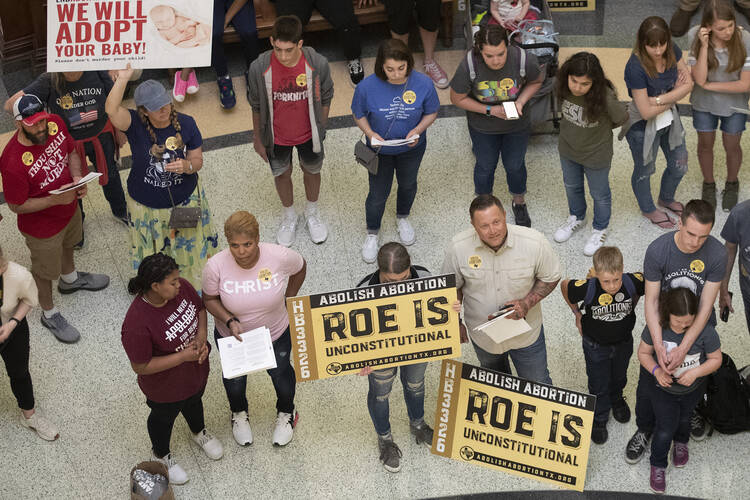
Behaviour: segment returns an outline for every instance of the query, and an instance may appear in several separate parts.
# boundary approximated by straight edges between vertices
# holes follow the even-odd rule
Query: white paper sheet
[[[670,108],[656,116],[656,125],[657,131],[667,127],[671,125],[673,118],[672,109]]]
[[[240,334],[242,342],[237,341],[233,336],[218,339],[218,344],[223,375],[227,379],[235,378],[256,371],[277,368],[270,332],[265,326]]]
[[[372,146],[399,146],[406,145],[410,143],[415,140],[419,140],[419,133],[408,138],[402,139],[394,139],[381,141],[374,138],[370,141]]]
[[[514,101],[506,101],[502,103],[507,119],[510,120],[518,119],[519,115]]]
[[[490,337],[494,342],[499,343],[503,342],[511,338],[527,332],[531,330],[530,325],[523,319],[513,320],[506,317],[515,311],[512,309],[507,312],[477,327],[475,331],[481,331]]]
[[[49,194],[61,194],[73,190],[77,189],[101,176],[103,174],[96,172],[91,172],[82,178],[75,184],[69,187],[62,189],[51,190]]]

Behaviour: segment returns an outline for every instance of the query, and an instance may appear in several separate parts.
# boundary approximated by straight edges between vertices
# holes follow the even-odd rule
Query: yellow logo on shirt
[[[578,287],[582,286],[587,283],[587,280],[578,280],[574,282],[574,286]]]
[[[59,104],[62,109],[67,110],[71,109],[73,104],[73,100],[70,94],[66,94],[59,99]]]
[[[58,128],[57,124],[49,120],[48,125],[48,133],[53,136],[57,134],[58,132]]]
[[[303,74],[299,74],[296,78],[296,83],[299,87],[303,87],[306,86],[306,73],[301,73]]]
[[[642,281],[644,280],[643,275],[642,273],[638,272],[632,274],[640,281]]]
[[[171,151],[175,151],[177,148],[177,141],[176,137],[172,136],[169,136],[165,141],[165,147]]]
[[[605,306],[606,306],[612,303],[613,299],[613,298],[610,294],[606,293],[600,295],[598,301],[600,305]]]
[[[471,255],[468,260],[468,264],[471,268],[476,269],[478,269],[482,264],[482,260],[480,256],[478,255]]]
[[[700,273],[706,268],[702,260],[696,259],[697,260],[693,260],[690,264],[690,270],[695,273]]]
[[[22,157],[22,161],[26,166],[30,166],[34,161],[34,158],[32,153],[28,151],[27,151],[23,153]]]
[[[269,282],[272,278],[272,274],[271,270],[267,268],[264,268],[259,271],[258,275],[258,279],[265,282]]]
[[[416,100],[416,93],[410,90],[408,90],[403,93],[402,98],[403,102],[407,104],[413,104]]]

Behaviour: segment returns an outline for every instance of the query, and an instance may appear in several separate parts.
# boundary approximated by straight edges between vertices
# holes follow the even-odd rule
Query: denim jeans
[[[594,169],[560,156],[563,178],[568,202],[569,214],[574,216],[579,220],[584,220],[587,209],[584,186],[584,174],[587,179],[591,196],[594,202],[593,230],[602,230],[608,227],[611,214],[611,193],[608,179],[610,167]]]
[[[652,212],[657,209],[652,198],[650,180],[655,171],[655,160],[644,164],[643,159],[643,152],[645,129],[645,121],[640,121],[632,126],[626,135],[634,163],[634,169],[631,178],[631,185],[641,211],[646,214]],[[673,202],[676,189],[688,169],[688,158],[684,138],[681,144],[673,150],[669,150],[669,133],[671,126],[657,131],[653,146],[654,159],[659,147],[663,151],[667,165],[662,175],[659,195],[659,199],[667,203]]]
[[[649,395],[656,417],[656,424],[651,444],[650,462],[652,466],[666,468],[668,455],[670,447],[673,442],[686,444],[689,440],[690,434],[690,420],[695,408],[705,391],[705,382],[691,392],[679,395],[668,393],[658,386],[655,378],[651,376],[651,380],[647,382]]]
[[[247,1],[240,9],[230,22],[239,36],[246,62],[247,68],[258,57],[258,44],[255,7],[253,1]],[[228,75],[229,71],[225,54],[223,38],[225,15],[234,0],[214,0],[211,63],[218,77]]]
[[[636,402],[635,409],[637,430],[647,433],[652,433],[655,426],[655,416],[651,401],[649,389],[649,384],[653,384],[654,378],[647,370],[640,366],[639,371],[639,377],[636,390]]]
[[[488,353],[472,341],[481,367],[505,373],[511,374],[509,359],[513,361],[518,377],[537,382],[548,384],[552,384],[547,365],[547,356],[544,335],[544,327],[542,326],[538,339],[529,346],[518,349],[513,349],[501,354]]]
[[[419,168],[426,148],[426,140],[414,148],[396,155],[378,154],[378,171],[376,175],[369,174],[369,191],[365,203],[367,230],[374,233],[379,230],[386,203],[392,187],[394,172],[398,183],[397,194],[396,213],[397,217],[408,217],[417,192],[417,180]]]
[[[389,398],[397,371],[400,367],[400,374],[408,416],[411,423],[417,423],[423,420],[424,414],[424,395],[425,391],[424,378],[427,362],[372,371],[368,376],[369,388],[367,399],[368,409],[376,431],[379,436],[387,436],[391,430],[389,418]]]
[[[113,136],[109,133],[98,136],[107,164],[108,183],[102,187],[105,198],[110,206],[112,212],[117,218],[127,217],[127,208],[125,196],[120,175],[115,160],[116,145]],[[96,165],[96,153],[92,143],[86,143],[84,147],[85,152],[88,159],[92,164]]]
[[[527,172],[525,162],[525,156],[530,134],[529,130],[502,134],[488,134],[475,130],[469,125],[469,132],[472,142],[472,150],[475,156],[474,180],[475,194],[492,194],[498,160],[501,155],[510,194],[515,195],[523,195],[526,191]]]
[[[620,343],[609,345],[602,345],[585,336],[581,338],[586,366],[589,392],[597,397],[596,402],[594,421],[607,423],[613,402],[622,400],[622,392],[627,383],[627,368],[633,352],[633,342],[630,338]]]
[[[296,376],[293,368],[290,363],[291,340],[289,326],[284,332],[273,344],[277,367],[266,371],[271,378],[277,396],[276,411],[293,414],[294,410],[294,399],[296,388]],[[226,379],[221,376],[232,413],[248,411],[248,403],[246,395],[247,375],[231,379]],[[218,349],[218,339],[222,337],[215,327],[214,334]]]
[[[147,399],[147,404],[151,409],[146,423],[154,454],[161,459],[170,453],[170,441],[174,423],[178,415],[182,413],[192,433],[196,434],[205,428],[204,413],[202,401],[203,389],[186,399],[181,401],[165,403],[155,402]]]

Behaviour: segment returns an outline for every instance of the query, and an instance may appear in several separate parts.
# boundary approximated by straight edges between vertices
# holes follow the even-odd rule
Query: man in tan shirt
[[[455,274],[459,301],[463,302],[465,321],[461,326],[461,336],[464,343],[470,338],[482,367],[510,373],[509,357],[512,361],[519,377],[543,383],[552,384],[548,370],[540,301],[554,289],[561,277],[560,262],[546,238],[536,230],[506,223],[506,214],[499,199],[492,195],[480,195],[473,200],[470,207],[472,228],[455,235],[447,249],[442,272]],[[525,318],[532,329],[498,344],[483,332],[474,330],[505,304],[513,306],[514,311],[508,318],[513,319]]]

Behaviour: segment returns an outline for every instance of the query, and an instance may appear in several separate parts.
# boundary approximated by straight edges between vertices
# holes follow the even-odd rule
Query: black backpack
[[[636,291],[635,285],[629,274],[623,274],[622,279],[623,285],[632,300],[633,309],[634,311],[640,297]],[[592,304],[594,300],[596,292],[596,284],[597,278],[593,277],[587,279],[587,289],[586,294],[583,300],[582,306],[588,306]]]
[[[697,408],[698,413],[706,419],[715,430],[723,434],[734,434],[744,431],[750,430],[750,388],[745,379],[741,377],[731,357],[724,352],[722,363],[718,370],[707,377],[706,393]]]

